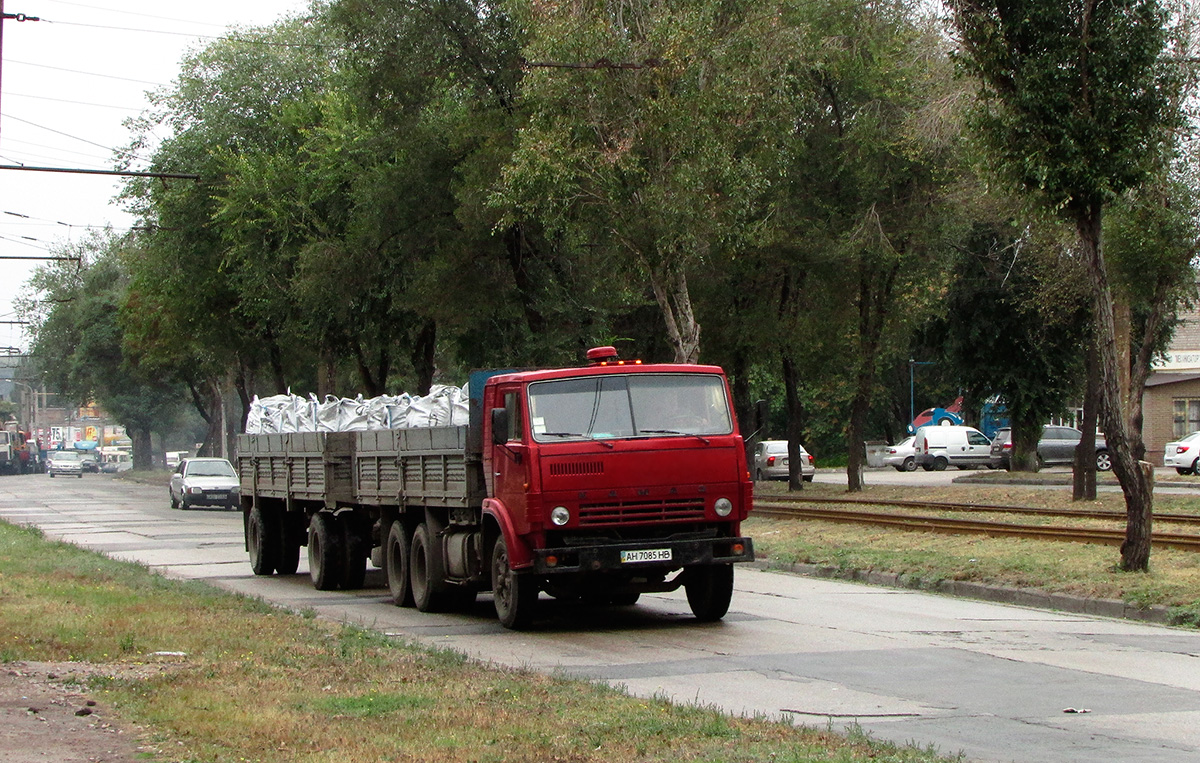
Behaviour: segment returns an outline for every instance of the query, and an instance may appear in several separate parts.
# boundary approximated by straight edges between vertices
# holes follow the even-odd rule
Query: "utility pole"
[[[3,31],[4,21],[9,20],[14,20],[19,22],[32,21],[40,21],[40,18],[28,16],[20,13],[16,14],[10,14],[5,12],[4,7],[4,0],[0,0],[0,66],[2,66],[3,56]],[[0,81],[2,81],[2,76],[0,76]],[[0,87],[1,92],[3,87]]]

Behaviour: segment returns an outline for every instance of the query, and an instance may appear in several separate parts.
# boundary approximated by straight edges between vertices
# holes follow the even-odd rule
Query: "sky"
[[[207,0],[203,3],[167,2],[160,0],[0,0],[6,16],[39,17],[40,21],[5,19],[0,36],[0,167],[17,166],[112,170],[114,152],[123,149],[132,137],[123,123],[147,108],[146,93],[169,85],[177,77],[182,56],[234,28],[260,26],[307,11],[309,0]],[[3,323],[18,320],[13,302],[26,291],[26,282],[42,261],[3,258],[46,256],[48,248],[81,239],[92,228],[128,229],[133,220],[115,200],[121,179],[109,176],[0,170],[0,355],[29,348],[23,326]]]

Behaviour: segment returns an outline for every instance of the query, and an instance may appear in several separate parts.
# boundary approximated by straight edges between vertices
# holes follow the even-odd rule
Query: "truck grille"
[[[614,524],[637,521],[680,521],[704,519],[704,501],[696,499],[670,499],[671,500],[623,501],[580,505],[579,524],[583,526]]]
[[[550,476],[567,476],[596,475],[604,473],[604,461],[592,461],[590,462],[558,462],[550,464]]]

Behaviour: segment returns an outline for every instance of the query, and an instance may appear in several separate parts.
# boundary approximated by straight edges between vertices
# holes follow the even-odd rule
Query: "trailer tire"
[[[276,572],[281,575],[291,575],[297,572],[299,565],[301,542],[300,533],[303,528],[298,528],[292,520],[295,515],[285,515],[279,523],[278,542],[278,558],[276,564]]]
[[[314,587],[318,590],[335,590],[342,581],[342,569],[344,560],[343,539],[337,518],[333,514],[326,512],[315,513],[310,522],[308,538],[308,558],[310,574]]]
[[[265,514],[258,505],[250,510],[246,527],[246,541],[253,573],[262,576],[271,575],[278,565],[277,553],[278,531],[277,523]]]
[[[684,585],[687,599],[694,616],[702,622],[710,622],[720,620],[727,612],[732,598],[734,573],[732,565],[711,565],[687,568]]]
[[[532,622],[539,592],[536,579],[532,576],[519,574],[511,568],[505,540],[501,535],[494,544],[491,555],[491,577],[494,605],[498,619],[504,627],[515,630],[526,629]]]
[[[341,587],[346,590],[362,589],[365,580],[368,556],[370,552],[369,546],[369,539],[364,540],[360,533],[354,517],[348,515],[338,521],[343,534],[344,563],[341,582]]]
[[[434,612],[443,610],[446,605],[442,592],[443,587],[434,555],[435,551],[428,525],[423,522],[416,527],[410,541],[409,566],[409,576],[411,593],[415,607],[422,612]]]
[[[414,605],[410,576],[409,538],[407,530],[401,520],[397,519],[392,524],[386,540],[384,565],[389,588],[393,603],[397,606],[410,607]]]

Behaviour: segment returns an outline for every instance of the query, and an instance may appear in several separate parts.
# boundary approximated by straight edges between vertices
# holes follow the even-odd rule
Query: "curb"
[[[858,582],[870,585],[901,589],[918,590],[971,599],[1080,614],[1130,620],[1163,625],[1171,625],[1170,608],[1159,605],[1144,608],[1119,600],[1087,598],[1032,589],[1019,589],[965,581],[947,580],[932,581],[908,574],[855,570],[803,563],[774,563],[766,561],[754,561],[747,566],[760,570],[795,574],[808,577]]]

